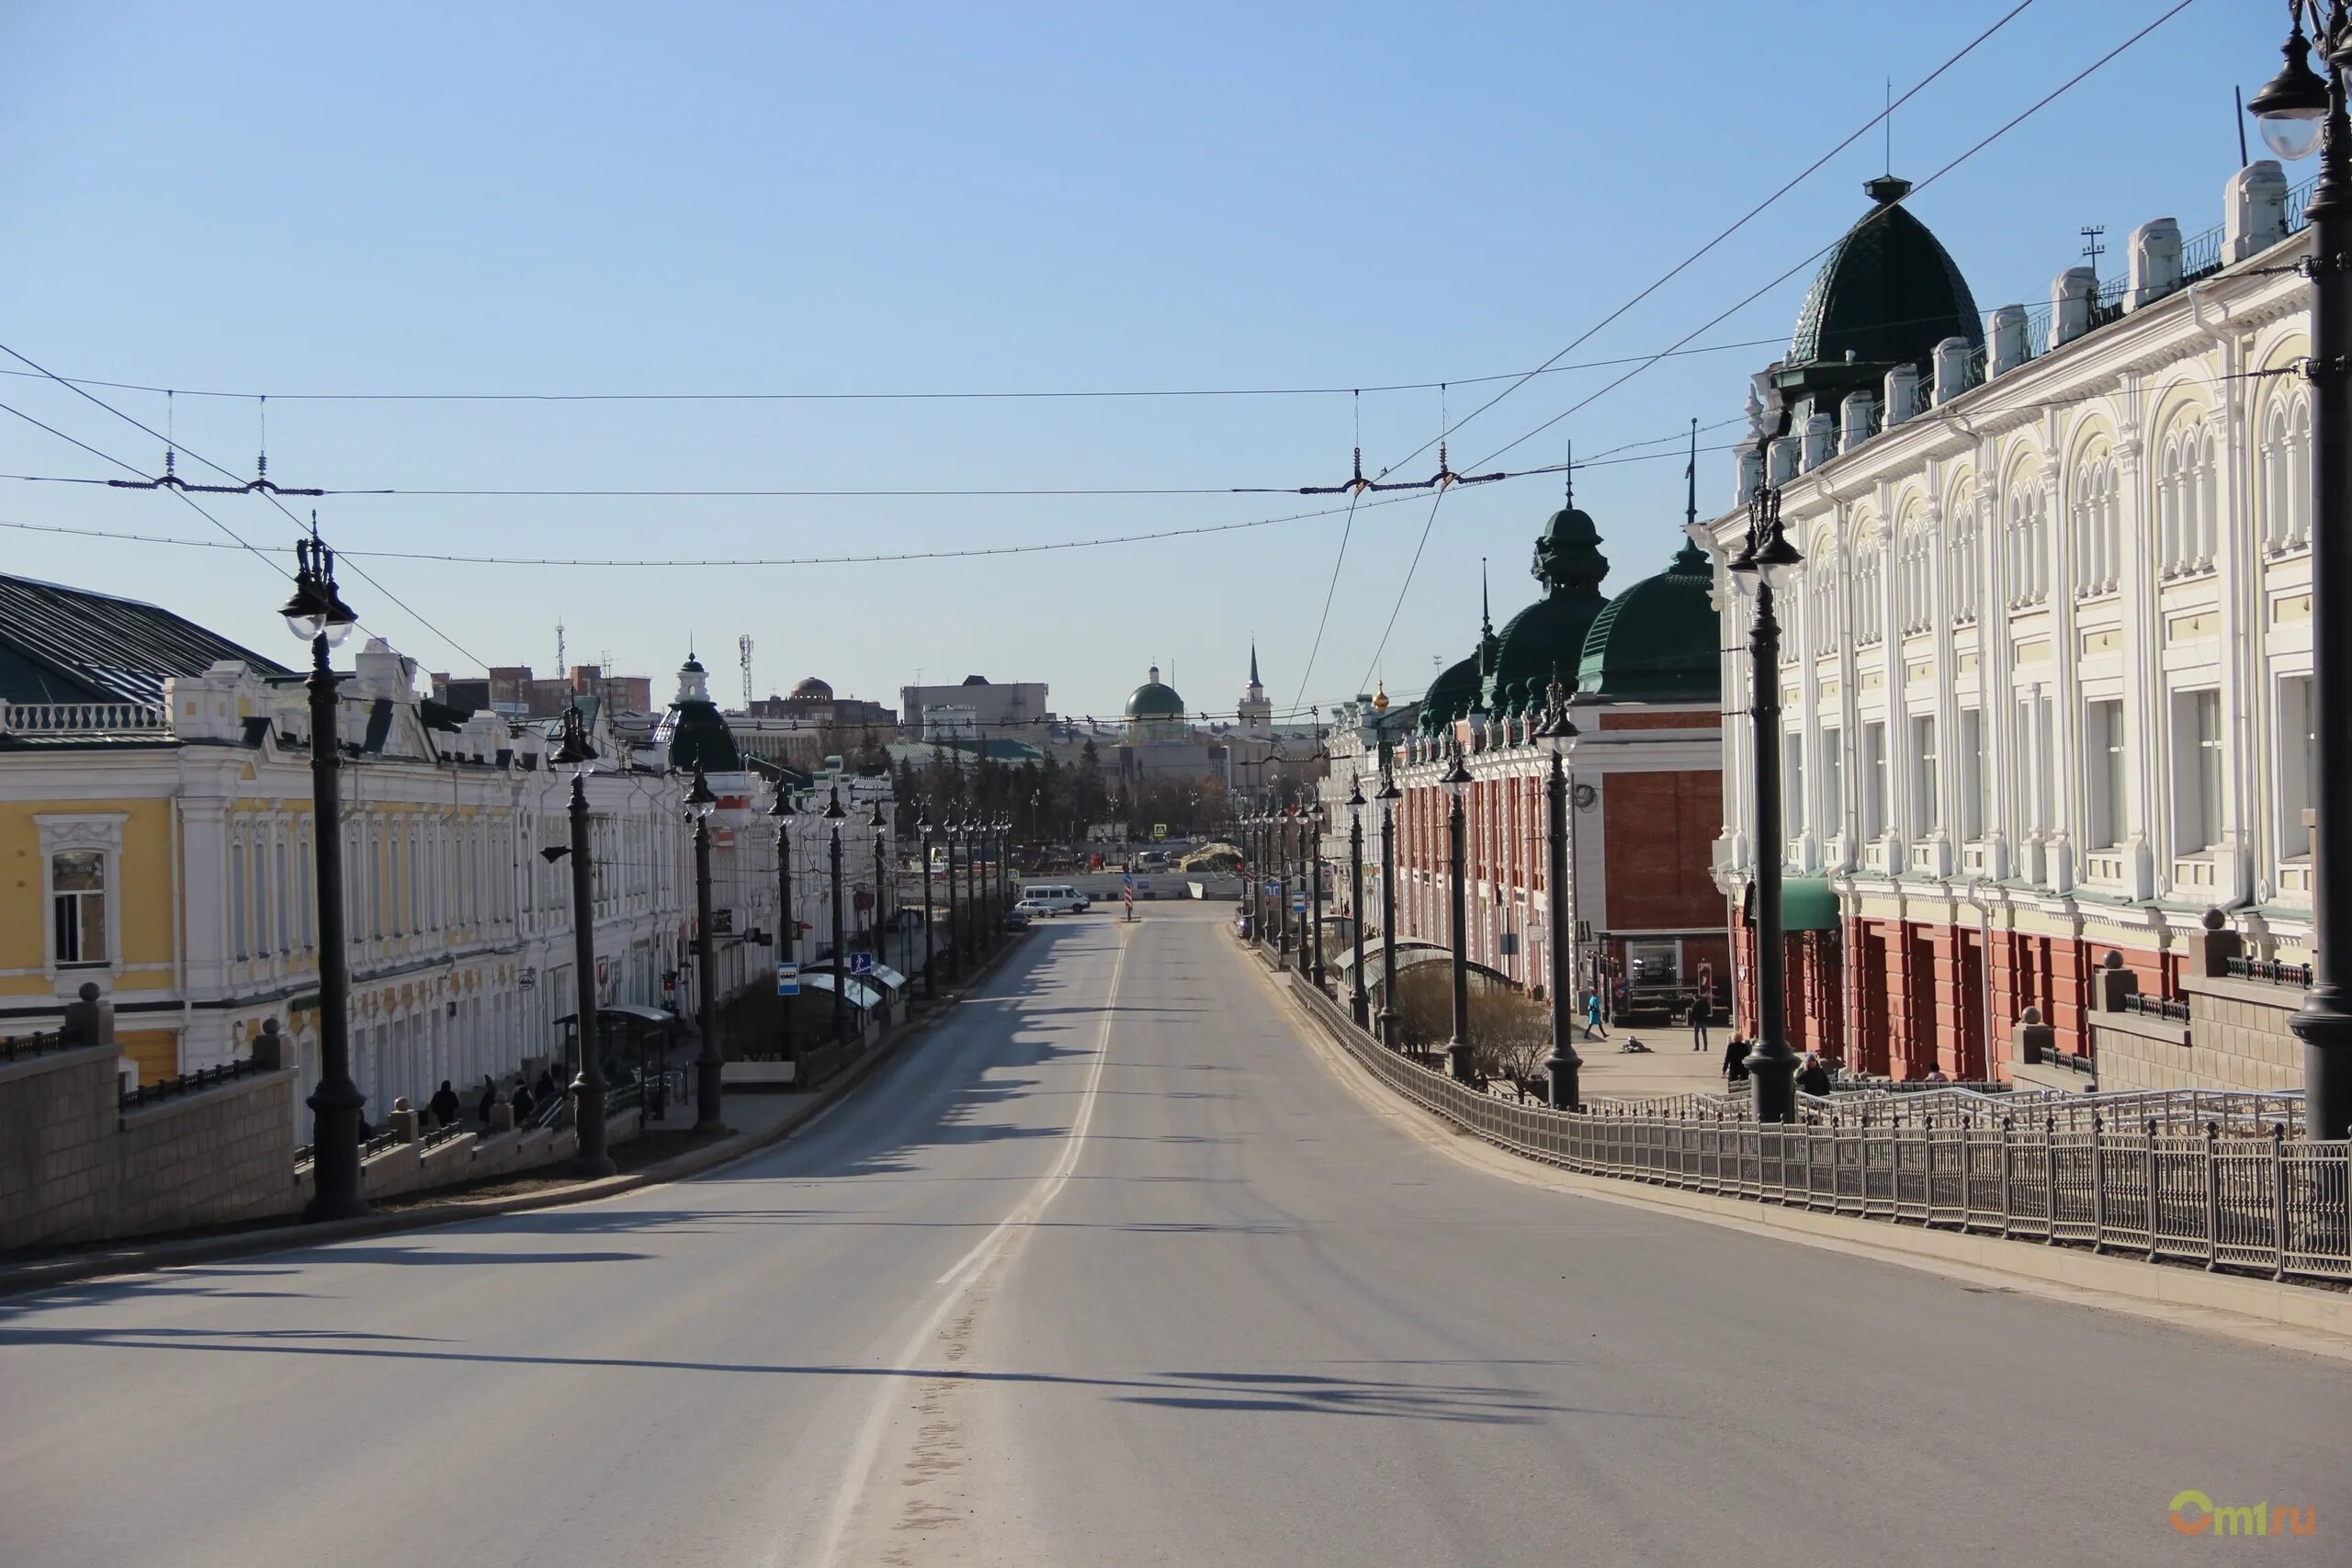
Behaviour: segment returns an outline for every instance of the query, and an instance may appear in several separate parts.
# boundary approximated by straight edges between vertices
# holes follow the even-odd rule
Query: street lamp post
[[[308,679],[314,816],[319,989],[320,1081],[307,1101],[313,1114],[313,1190],[304,1208],[304,1218],[314,1221],[356,1217],[368,1211],[360,1174],[360,1129],[365,1099],[352,1077],[348,1029],[349,996],[340,820],[339,698],[329,655],[356,623],[356,614],[340,599],[334,578],[332,552],[317,538],[314,517],[312,534],[298,540],[296,589],[280,609],[291,633],[311,647],[313,666]]]
[[[710,816],[718,802],[708,787],[703,767],[696,763],[684,806],[694,828],[696,910],[695,955],[699,1049],[696,1060],[697,1131],[723,1131],[723,1061],[718,1042],[715,1004],[715,941],[713,932]],[[594,978],[592,971],[582,976],[576,989],[593,998]]]
[[[1381,827],[1383,914],[1382,956],[1383,965],[1383,1004],[1378,1016],[1378,1036],[1382,1043],[1391,1049],[1400,1049],[1396,1032],[1399,1016],[1396,1007],[1396,939],[1397,919],[1396,881],[1394,808],[1401,795],[1391,773],[1385,773],[1382,787],[1375,795],[1382,807]]]
[[[936,952],[929,860],[933,826],[925,812],[919,812],[914,827],[918,840],[918,869],[922,886],[925,957],[923,968],[924,994],[926,1000],[936,1000]]]
[[[1469,1038],[1466,946],[1466,832],[1465,796],[1472,780],[1458,743],[1453,750],[1452,765],[1442,778],[1450,800],[1448,812],[1452,967],[1453,1034],[1447,1047],[1449,1069],[1455,1080],[1468,1084],[1476,1078]]]
[[[841,802],[839,784],[832,784],[828,807],[821,815],[829,829],[831,969],[833,996],[832,1021],[835,1044],[844,1043],[849,1036],[842,868],[843,839],[846,813]]]
[[[1574,1045],[1573,960],[1569,953],[1567,799],[1564,754],[1566,742],[1578,734],[1555,670],[1539,737],[1549,741],[1549,765],[1546,782],[1547,844],[1545,887],[1548,919],[1547,954],[1552,1048],[1546,1062],[1550,1106],[1557,1111],[1580,1108],[1578,1076],[1582,1061]]]
[[[1370,1028],[1369,1002],[1364,976],[1364,905],[1363,870],[1363,811],[1366,802],[1360,789],[1360,775],[1352,780],[1347,803],[1350,818],[1350,888],[1352,917],[1351,1002],[1352,1018],[1358,1028]]]
[[[1786,1040],[1785,967],[1782,908],[1782,831],[1779,682],[1780,631],[1774,610],[1775,594],[1784,588],[1804,558],[1785,536],[1778,489],[1769,483],[1769,472],[1751,499],[1746,546],[1728,569],[1735,590],[1753,601],[1750,682],[1755,817],[1753,840],[1758,1027],[1752,1051],[1745,1063],[1754,1084],[1755,1116],[1759,1122],[1791,1122],[1795,1114],[1794,1076],[1800,1061]]]
[[[1308,852],[1306,857],[1311,918],[1311,968],[1313,983],[1319,991],[1324,987],[1326,976],[1323,929],[1323,886],[1322,830],[1327,815],[1318,798],[1308,805],[1304,813]]]
[[[873,804],[867,823],[872,834],[873,859],[876,880],[871,924],[875,960],[877,966],[887,962],[887,941],[884,922],[888,912],[886,844],[887,826],[878,796]]]
[[[1277,912],[1278,929],[1278,967],[1288,968],[1292,925],[1291,917],[1292,847],[1295,807],[1284,807],[1278,819],[1276,831],[1282,869],[1280,880],[1281,886]]]
[[[542,853],[551,860],[567,852],[571,859],[572,903],[575,972],[578,976],[575,1021],[580,1058],[571,1089],[577,1141],[571,1173],[585,1179],[612,1175],[617,1168],[607,1150],[605,1111],[607,1096],[598,1019],[594,919],[593,868],[586,783],[596,757],[577,706],[564,709],[562,743],[550,762],[571,770],[569,848],[561,852],[552,845]]]
[[[768,805],[768,820],[775,824],[775,960],[778,965],[790,964],[799,949],[793,944],[800,933],[800,915],[792,903],[792,786],[779,777],[775,782],[775,799]],[[776,1046],[787,1062],[798,1060],[792,1049],[792,1009],[798,997],[777,997],[783,1006],[776,1010],[784,1021],[776,1031]]]
[[[2290,26],[2283,69],[2248,101],[2270,149],[2290,161],[2321,152],[2320,174],[2307,210],[2313,231],[2313,254],[2305,265],[2312,285],[2310,357],[2303,371],[2311,382],[2314,441],[2313,525],[2311,530],[2312,723],[2316,778],[2312,863],[2312,982],[2289,1025],[2303,1043],[2306,1128],[2312,1139],[2343,1139],[2352,1131],[2352,987],[2346,979],[2352,946],[2345,922],[2352,908],[2352,828],[2340,832],[2331,815],[2352,793],[2352,121],[2346,106],[2352,75],[2352,5],[2333,0],[2324,18],[2314,0],[2290,0]],[[2311,69],[2302,28],[2307,12],[2326,69],[2324,78]]]

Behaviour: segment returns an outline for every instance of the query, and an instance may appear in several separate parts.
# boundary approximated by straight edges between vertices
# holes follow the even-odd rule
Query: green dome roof
[[[1468,713],[1479,694],[1484,677],[1483,663],[1479,653],[1476,652],[1442,671],[1422,696],[1416,726],[1425,736],[1442,736]]]
[[[1577,672],[1577,696],[1606,702],[1713,703],[1720,701],[1719,615],[1710,601],[1713,575],[1706,557],[1687,539],[1667,570],[1633,585],[1600,611],[1586,635]]]
[[[1865,186],[1876,205],[1837,243],[1823,262],[1804,301],[1780,379],[1784,389],[1823,394],[1822,408],[1847,391],[1875,389],[1888,368],[1899,364],[1927,365],[1939,341],[1959,335],[1975,348],[1984,344],[1983,323],[1966,281],[1946,250],[1925,225],[1898,203],[1911,188],[1907,181],[1884,175]]]
[[[1151,678],[1133,691],[1125,706],[1125,716],[1136,719],[1178,719],[1184,716],[1185,709],[1181,694],[1158,680],[1158,671],[1156,667],[1149,671]]]
[[[1546,687],[1555,672],[1574,675],[1589,626],[1607,603],[1599,587],[1610,565],[1598,547],[1600,536],[1589,514],[1568,503],[1553,515],[1536,544],[1531,573],[1545,585],[1545,595],[1515,616],[1502,628],[1482,692],[1488,711],[1498,716],[1515,715],[1542,705]]]
[[[673,705],[665,723],[669,765],[684,772],[699,765],[707,774],[741,772],[743,765],[732,732],[718,707],[709,702],[688,701]]]

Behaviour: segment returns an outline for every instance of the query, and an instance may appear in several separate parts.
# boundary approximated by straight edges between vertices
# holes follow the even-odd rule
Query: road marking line
[[[926,1314],[887,1370],[902,1373],[910,1370],[1011,1236],[1026,1233],[1070,1179],[1086,1137],[1108,1054],[1117,996],[1129,947],[1128,930],[1121,928],[1117,955],[1105,998],[1095,1063],[1061,1155],[1018,1207],[934,1283],[942,1292],[934,1308]],[[893,1379],[883,1378],[828,1515],[818,1563],[842,1563],[853,1520],[871,1486],[873,1473],[890,1418],[898,1410],[899,1394]]]

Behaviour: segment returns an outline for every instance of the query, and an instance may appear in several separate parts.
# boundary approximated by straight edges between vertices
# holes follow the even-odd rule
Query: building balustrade
[[[88,735],[141,734],[161,737],[169,734],[169,713],[163,705],[110,702],[18,703],[0,703],[0,733],[28,735]]]

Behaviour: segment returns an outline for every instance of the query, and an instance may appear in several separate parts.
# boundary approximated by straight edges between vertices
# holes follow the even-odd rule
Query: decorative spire
[[[1253,636],[1250,644],[1250,683],[1254,689],[1261,684],[1259,668],[1258,656]]]
[[[1688,490],[1686,504],[1686,527],[1694,527],[1697,520],[1695,466],[1697,445],[1698,421],[1694,415],[1690,422],[1690,456],[1686,472],[1686,479]]]
[[[1574,468],[1572,437],[1566,442],[1564,464],[1564,508],[1573,510],[1573,479]]]

